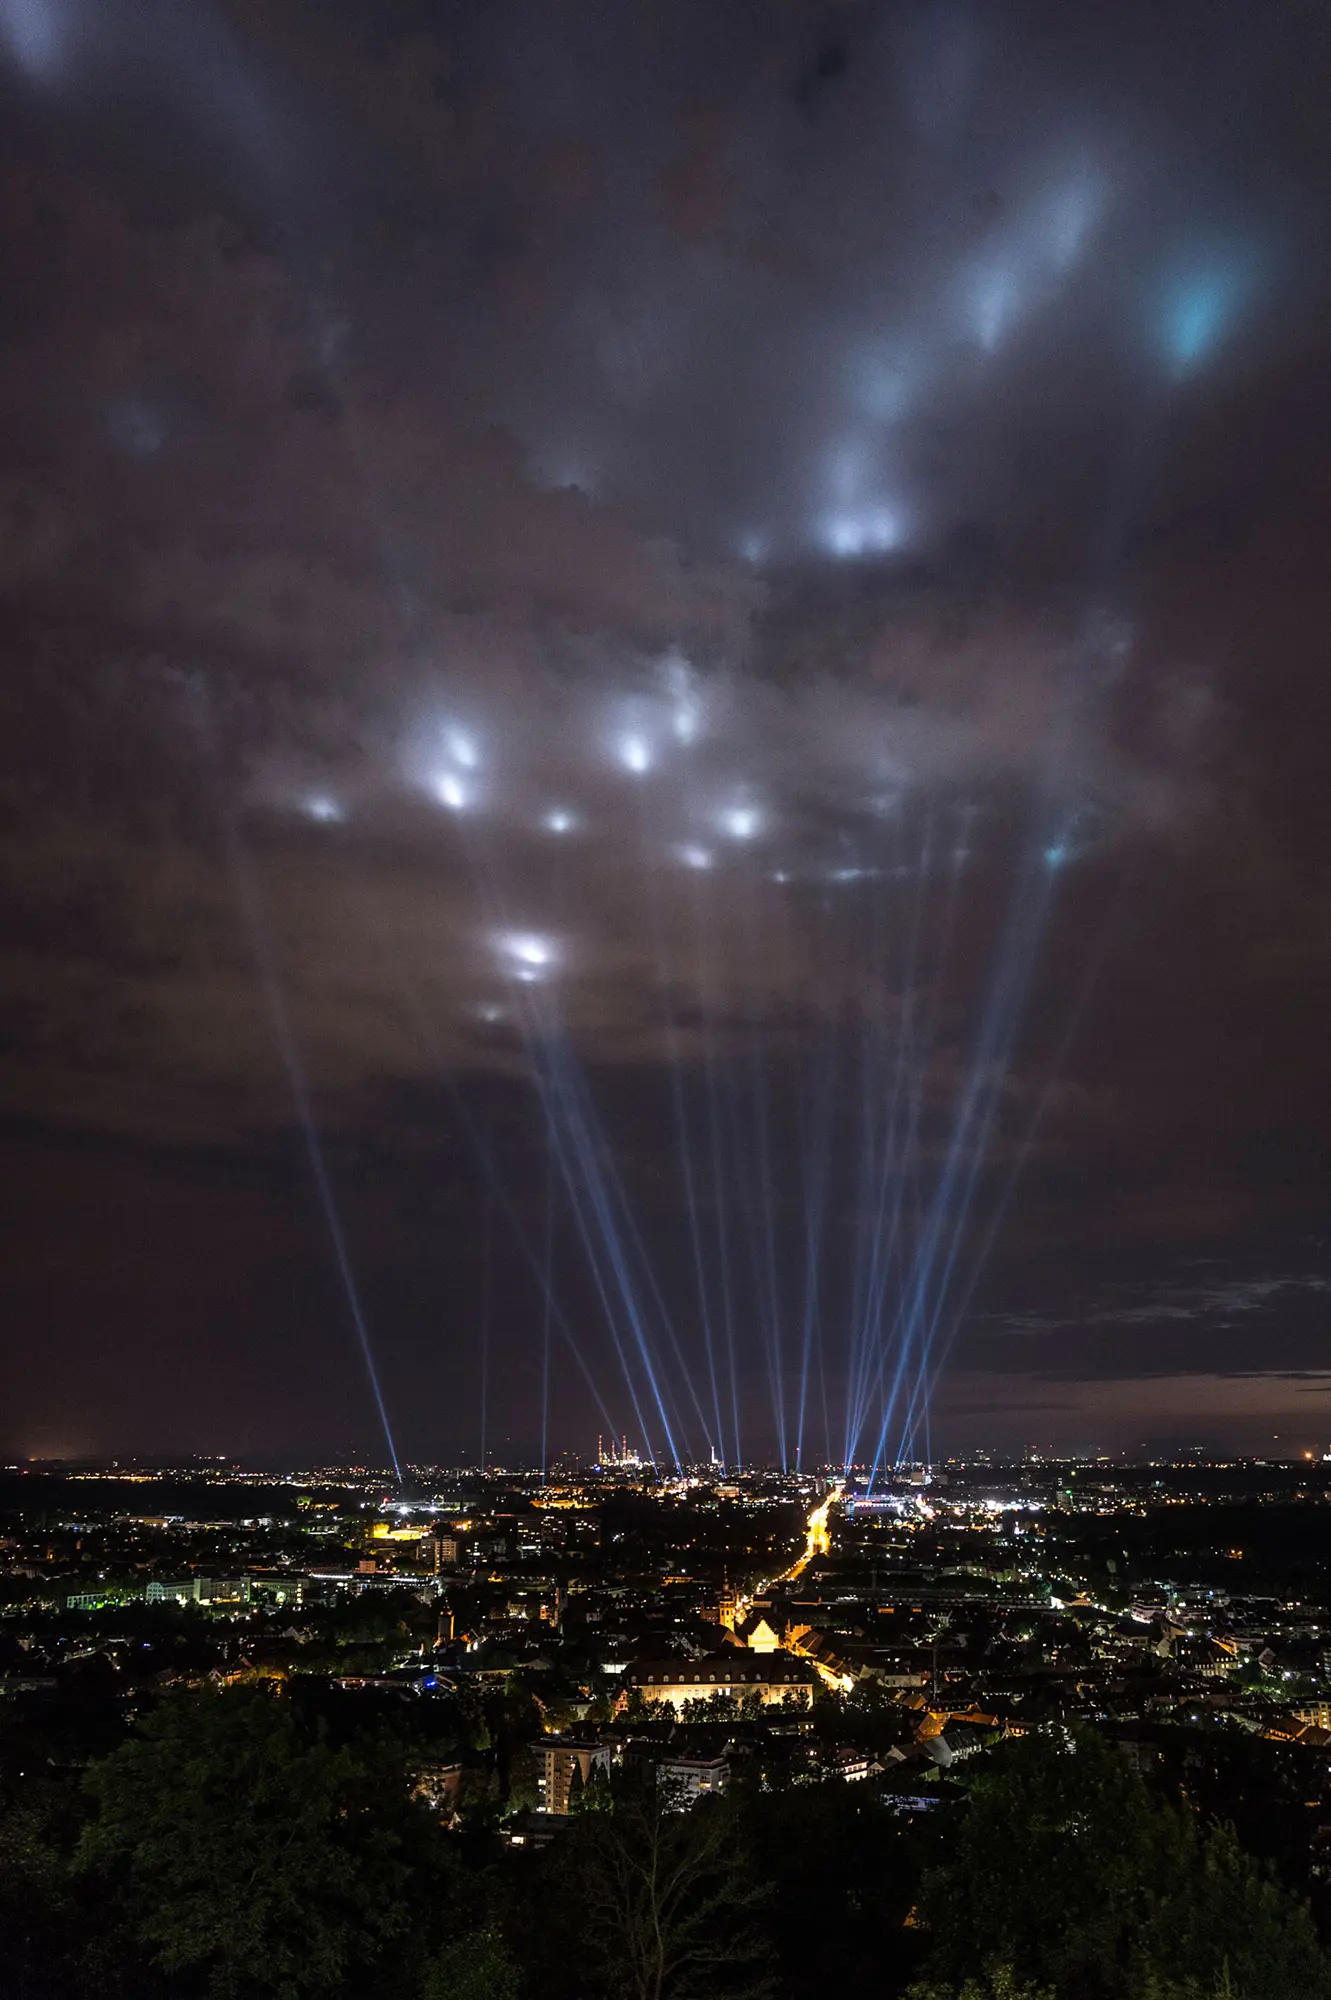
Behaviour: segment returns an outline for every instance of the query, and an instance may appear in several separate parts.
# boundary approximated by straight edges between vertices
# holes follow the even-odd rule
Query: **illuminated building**
[[[730,1774],[729,1761],[723,1754],[710,1758],[682,1756],[664,1759],[657,1767],[657,1783],[671,1789],[679,1806],[691,1805],[704,1795],[723,1792],[728,1789]]]
[[[687,1703],[724,1695],[740,1700],[756,1697],[763,1706],[811,1707],[815,1677],[813,1671],[785,1655],[751,1656],[736,1649],[733,1653],[697,1661],[675,1660],[637,1664],[629,1670],[616,1705],[617,1712],[627,1707],[631,1693],[636,1692],[649,1704],[667,1702],[678,1711]]]
[[[646,1461],[637,1450],[630,1450],[626,1436],[622,1437],[618,1448],[612,1438],[607,1449],[604,1438],[598,1434],[597,1447],[597,1466],[602,1469],[627,1470],[640,1471]]]
[[[865,1780],[880,1773],[881,1767],[868,1750],[850,1746],[835,1746],[825,1759],[825,1769],[848,1782]]]
[[[540,1782],[542,1812],[567,1815],[576,1773],[582,1785],[591,1782],[593,1773],[599,1771],[608,1778],[611,1769],[612,1747],[593,1739],[551,1738],[539,1745],[543,1766]]]
[[[759,1654],[771,1654],[781,1649],[781,1638],[765,1617],[760,1616],[745,1636],[746,1643],[749,1649]]]

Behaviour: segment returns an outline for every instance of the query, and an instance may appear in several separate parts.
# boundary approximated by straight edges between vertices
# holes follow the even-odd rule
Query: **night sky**
[[[13,1455],[202,1451],[288,1459],[386,1453],[365,1348],[402,1458],[497,1458],[593,1444],[611,1426],[656,1450],[815,1460],[983,1445],[1120,1448],[1168,1438],[1294,1451],[1331,1439],[1331,23],[1315,4],[876,5],[870,0],[0,0],[0,602],[4,837],[0,1444]]]

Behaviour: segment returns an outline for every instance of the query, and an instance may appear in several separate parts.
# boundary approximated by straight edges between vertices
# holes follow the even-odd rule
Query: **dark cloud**
[[[528,1362],[543,1336],[548,1120],[563,1146],[554,1199],[558,1314],[618,1421],[638,1419],[613,1347],[644,1317],[686,1425],[729,1250],[746,1432],[768,1449],[777,1405],[811,1407],[810,1213],[818,1214],[822,1378],[870,1404],[922,1255],[937,1355],[959,1331],[958,1375],[1136,1382],[1165,1409],[1159,1335],[1198,1334],[1176,1370],[1240,1380],[1254,1346],[1310,1367],[1326,1280],[1281,1277],[1280,1246],[1327,1195],[1325,644],[1327,140],[1315,83],[1326,26],[1307,10],[1122,9],[1096,22],[1059,8],[697,7],[133,6],[3,0],[9,122],[0,168],[7,283],[0,366],[5,883],[1,1084],[33,1192],[11,1268],[17,1320],[93,1353],[113,1325],[126,1362],[101,1441],[181,1430],[189,1382],[209,1380],[223,1443],[342,1437],[349,1389],[279,1394],[271,1423],[224,1366],[229,1325],[251,1318],[275,1354],[302,1313],[342,1333],[292,1105],[308,1087],[395,1401],[422,1412],[412,1449],[474,1446],[480,1324]],[[563,1176],[646,1253],[607,1320]],[[107,1256],[87,1215],[103,1197],[145,1238],[164,1204],[162,1269]],[[1261,1267],[1182,1289],[1158,1261],[1241,1243]],[[560,1329],[563,1420],[585,1426],[596,1403]],[[509,1271],[498,1292],[480,1273],[484,1215]],[[182,1365],[136,1331],[149,1300]],[[501,1399],[495,1420],[531,1444],[532,1416]],[[302,1277],[298,1304],[274,1276],[284,1243]],[[1100,1308],[1058,1317],[1069,1286]]]

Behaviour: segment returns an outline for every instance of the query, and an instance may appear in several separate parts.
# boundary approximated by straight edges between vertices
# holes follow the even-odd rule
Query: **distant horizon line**
[[[626,1463],[569,1450],[540,1458],[469,1460],[403,1459],[401,1472],[419,1477],[525,1478],[567,1476],[569,1472],[615,1474],[630,1471],[669,1477],[685,1474],[711,1474],[727,1478],[844,1476],[859,1474],[876,1485],[906,1475],[978,1464],[1023,1469],[1039,1466],[1181,1467],[1274,1466],[1310,1469],[1331,1463],[1331,1449],[1270,1454],[1206,1445],[1160,1450],[1117,1449],[1066,1451],[1028,1447],[1020,1450],[979,1445],[928,1459],[904,1460],[888,1466],[830,1461],[799,1467],[757,1457],[735,1466],[713,1459],[679,1460],[645,1457]],[[127,1452],[108,1454],[33,1454],[0,1462],[0,1474],[65,1473],[150,1476],[208,1471],[236,1476],[280,1479],[325,1474],[354,1475],[399,1483],[393,1468],[366,1460],[315,1456],[307,1460],[268,1453],[250,1455],[194,1452]]]

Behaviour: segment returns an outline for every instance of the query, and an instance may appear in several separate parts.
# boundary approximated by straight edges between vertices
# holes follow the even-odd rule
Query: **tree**
[[[795,2000],[812,2000],[829,1992],[896,1991],[919,1962],[921,1937],[906,1921],[919,1893],[920,1849],[927,1834],[893,1810],[874,1785],[829,1778],[821,1782],[745,1784],[730,1795],[742,1815],[758,1872],[772,1887],[765,1922],[777,1954],[783,1989]]]
[[[991,1961],[1010,1965],[1018,1977],[1054,1989],[1060,2000],[1140,2000],[1153,1978],[1165,1993],[1211,1995],[1228,1976],[1237,2000],[1279,2000],[1291,1993],[1331,2000],[1331,1974],[1305,1911],[1221,1829],[1202,1831],[1188,1811],[1155,1795],[1102,1736],[1057,1728],[999,1747],[973,1785],[950,1856],[926,1876],[920,1910],[934,1940],[928,1971],[954,1988]]]
[[[574,1904],[589,1966],[604,1991],[631,2000],[737,2000],[767,1992],[767,1947],[752,1922],[763,1896],[753,1880],[734,1811],[725,1799],[708,1799],[684,1811],[665,1785],[638,1791],[618,1791],[611,1811],[581,1813],[570,1827],[560,1859],[563,1884]]]
[[[568,1809],[569,1817],[592,1813],[612,1813],[615,1806],[614,1792],[608,1773],[602,1766],[593,1763],[585,1780],[579,1763],[574,1766],[569,1792]]]
[[[86,1780],[97,1814],[80,1839],[79,1864],[110,1884],[138,1942],[159,1969],[210,2000],[301,2000],[371,1992],[374,1971],[410,1956],[414,1926],[408,1895],[413,1879],[431,1871],[434,1832],[427,1814],[409,1799],[401,1760],[380,1740],[331,1747],[321,1727],[310,1728],[288,1705],[259,1690],[175,1696],[147,1717],[135,1738],[92,1768]]]
[[[428,1962],[420,1989],[420,2000],[518,2000],[519,1982],[516,1968],[502,1940],[494,1930],[482,1929],[470,1933],[445,1947]]]
[[[46,1786],[35,1788],[23,1801],[0,1804],[0,2000],[55,2000],[85,1989],[85,1956],[91,1941],[92,1921],[104,1914],[81,1903],[68,1864],[77,1824],[67,1802]],[[111,1966],[103,1963],[106,1991],[115,1983]]]
[[[928,1983],[913,1985],[906,2000],[1056,2000],[1048,1988],[1034,1986],[1021,1980],[1010,1965],[994,1964],[977,1978],[968,1978],[959,1986],[944,1987]]]
[[[1149,1951],[1150,1962],[1181,2000],[1232,1993],[1233,2000],[1284,2000],[1296,1993],[1304,2000],[1327,2000],[1331,1993],[1331,1967],[1320,1948],[1308,1912],[1285,1891],[1268,1870],[1242,1850],[1230,1826],[1216,1826],[1190,1841],[1187,1873],[1171,1894],[1162,1894],[1155,1907]]]

